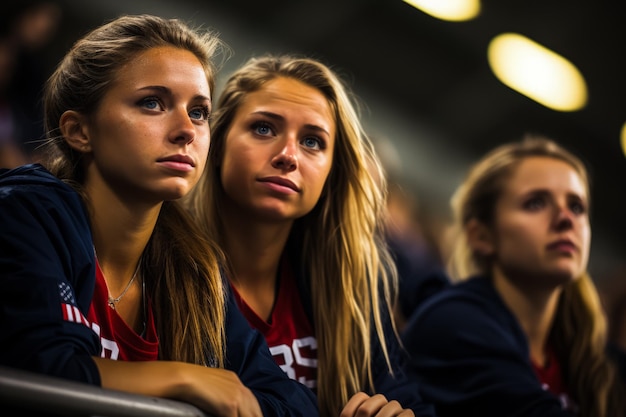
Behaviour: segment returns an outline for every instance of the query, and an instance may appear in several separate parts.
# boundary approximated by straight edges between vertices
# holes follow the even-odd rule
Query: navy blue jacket
[[[420,384],[423,399],[434,404],[439,417],[464,416],[499,417],[572,417],[571,413],[563,409],[558,398],[544,389],[533,371],[526,337],[517,321],[486,277],[475,277],[444,289],[430,297],[418,308],[409,321],[402,335],[403,342],[411,358],[411,377]]]
[[[370,387],[366,392],[370,395],[377,393],[383,394],[389,400],[397,400],[405,408],[413,410],[416,417],[435,417],[434,409],[432,405],[425,402],[420,394],[419,384],[409,378],[406,371],[408,366],[406,353],[402,348],[392,329],[391,317],[387,314],[383,316],[387,347],[390,361],[393,368],[393,376],[389,371],[380,342],[376,334],[372,334],[372,370],[374,377],[374,388]],[[310,287],[310,279],[301,267],[297,277],[298,291],[308,317],[315,329],[315,323],[313,319],[312,298]],[[297,255],[293,251],[289,253],[297,259]]]
[[[77,193],[38,165],[28,165],[12,170],[0,170],[0,359],[0,364],[96,385],[101,385],[100,376],[92,356],[100,356],[101,349],[98,336],[85,325],[65,321],[60,307],[63,302],[76,305],[86,317],[95,285],[95,262],[89,218],[85,206]],[[273,360],[263,336],[249,327],[231,296],[227,306],[226,329],[226,368],[236,372],[240,379],[256,395],[265,416],[314,416],[318,414],[315,396],[309,389],[289,379]]]

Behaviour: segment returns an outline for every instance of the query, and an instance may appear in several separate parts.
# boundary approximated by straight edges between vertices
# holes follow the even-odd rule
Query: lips
[[[578,249],[577,245],[572,242],[571,240],[567,239],[559,239],[547,245],[548,250],[578,250]]]
[[[284,187],[285,187],[289,188],[297,192],[299,192],[300,191],[296,184],[289,180],[285,178],[273,176],[274,177],[268,177],[262,178],[258,181],[263,182],[273,183]]]
[[[184,163],[189,165],[193,167],[195,167],[195,163],[193,159],[190,157],[186,155],[177,155],[179,154],[175,155],[168,156],[158,160],[158,162],[171,162]]]

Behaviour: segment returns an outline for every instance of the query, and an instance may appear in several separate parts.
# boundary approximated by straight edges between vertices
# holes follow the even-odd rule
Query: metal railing
[[[7,367],[0,367],[0,409],[8,408],[13,410],[36,411],[58,415],[114,417],[211,417],[194,406],[187,403],[161,398],[138,395],[103,388],[91,385]]]

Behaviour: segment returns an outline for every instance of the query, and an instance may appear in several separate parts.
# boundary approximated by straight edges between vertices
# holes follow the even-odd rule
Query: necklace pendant
[[[137,276],[141,262],[141,257],[140,259],[134,272],[134,273],[131,278],[122,292],[118,297],[114,298],[109,293],[108,298],[108,304],[111,309],[115,310],[116,308],[116,304],[122,299],[129,289],[135,280]]]

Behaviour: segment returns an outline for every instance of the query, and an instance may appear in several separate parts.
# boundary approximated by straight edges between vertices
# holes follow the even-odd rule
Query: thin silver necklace
[[[141,262],[141,258],[137,265],[135,272],[122,292],[118,297],[114,298],[109,294],[108,297],[108,304],[111,309],[115,310],[117,304],[123,297],[127,292],[134,281],[138,273],[140,266]]]
[[[118,297],[114,298],[109,293],[108,298],[108,304],[111,309],[115,310],[117,304],[123,297],[125,295],[136,278],[141,264],[142,257],[140,257],[139,261],[133,275],[122,292]],[[94,255],[97,261],[97,254],[94,245],[93,249],[94,251]],[[110,291],[107,286],[107,290]]]

